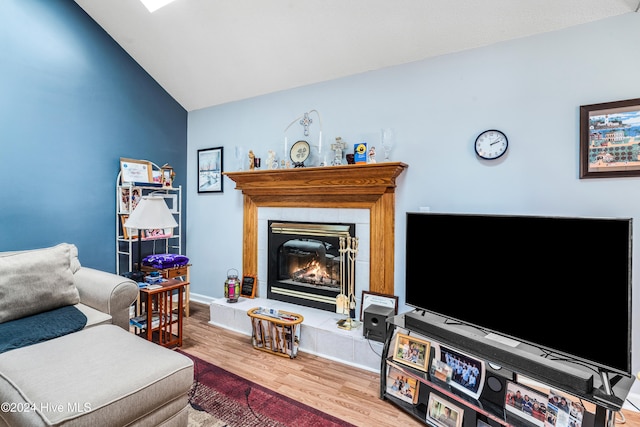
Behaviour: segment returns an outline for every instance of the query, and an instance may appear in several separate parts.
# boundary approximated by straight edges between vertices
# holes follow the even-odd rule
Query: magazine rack
[[[292,358],[296,358],[298,349],[300,336],[300,326],[304,319],[302,315],[294,313],[278,310],[271,310],[258,307],[248,310],[247,314],[251,318],[252,328],[252,343],[254,348],[282,356]]]

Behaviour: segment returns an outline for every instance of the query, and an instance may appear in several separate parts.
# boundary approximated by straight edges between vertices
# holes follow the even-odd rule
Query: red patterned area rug
[[[194,361],[194,382],[189,397],[191,408],[189,414],[189,427],[353,427],[353,425],[275,392],[187,353],[180,351]]]

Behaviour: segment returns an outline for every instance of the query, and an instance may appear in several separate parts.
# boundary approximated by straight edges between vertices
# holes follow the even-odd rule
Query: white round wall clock
[[[488,160],[494,160],[499,158],[506,153],[508,146],[508,140],[505,134],[501,131],[493,129],[489,129],[479,134],[475,141],[474,149],[476,153],[480,158]]]

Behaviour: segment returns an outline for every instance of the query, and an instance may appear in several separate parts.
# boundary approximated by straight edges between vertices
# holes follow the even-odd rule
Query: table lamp
[[[138,231],[138,263],[137,271],[141,271],[141,264],[142,260],[141,253],[141,243],[142,237],[141,230],[146,229],[158,229],[173,228],[178,225],[173,215],[170,211],[163,197],[154,196],[143,196],[136,207],[125,222],[123,226],[129,228],[136,228]]]

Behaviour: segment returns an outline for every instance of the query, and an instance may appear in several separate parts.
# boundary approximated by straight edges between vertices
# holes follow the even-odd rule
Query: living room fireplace
[[[267,298],[334,312],[336,308],[336,297],[341,291],[341,280],[351,275],[349,263],[345,262],[341,269],[340,238],[355,237],[355,224],[295,222],[268,220],[268,263]]]

